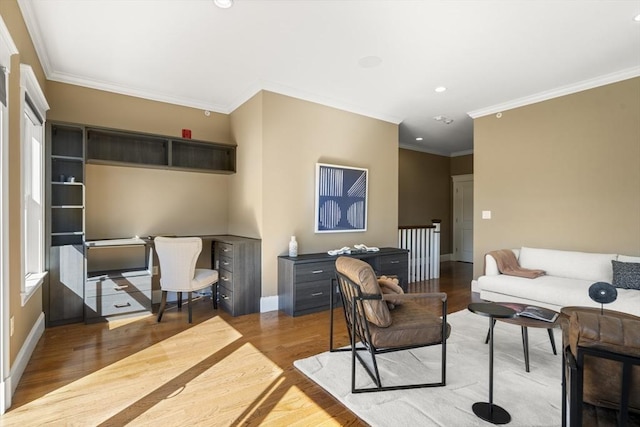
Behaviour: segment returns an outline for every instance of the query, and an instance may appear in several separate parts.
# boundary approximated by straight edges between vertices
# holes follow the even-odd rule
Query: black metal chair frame
[[[563,391],[562,414],[562,427],[566,427],[567,419],[567,390],[570,394],[569,405],[569,423],[570,427],[582,427],[583,403],[583,389],[584,373],[583,369],[585,356],[592,357],[603,358],[620,362],[622,365],[622,381],[620,393],[620,403],[617,412],[617,425],[620,427],[628,425],[629,415],[628,411],[631,382],[632,366],[640,366],[640,358],[638,357],[611,352],[603,349],[578,346],[577,351],[577,360],[571,352],[570,346],[566,346],[563,353],[562,387]],[[569,369],[570,383],[571,384],[567,385],[567,365]]]
[[[446,386],[446,351],[447,329],[447,293],[432,293],[414,294],[420,298],[436,298],[442,301],[442,341],[437,343],[387,348],[376,348],[372,343],[369,324],[364,314],[363,300],[383,300],[383,295],[363,294],[359,285],[341,273],[337,271],[337,279],[331,280],[331,291],[333,291],[335,280],[340,284],[338,288],[342,303],[346,323],[348,328],[350,343],[349,347],[333,348],[333,293],[330,301],[330,352],[337,352],[351,351],[351,387],[352,393],[359,393],[410,389]],[[441,381],[426,383],[388,386],[383,387],[375,355],[380,354],[430,346],[433,345],[442,345],[441,366]],[[356,388],[356,359],[358,360],[374,383],[376,387],[364,388]],[[361,351],[369,352],[373,366],[373,371],[360,354]],[[356,344],[360,341],[360,347]]]

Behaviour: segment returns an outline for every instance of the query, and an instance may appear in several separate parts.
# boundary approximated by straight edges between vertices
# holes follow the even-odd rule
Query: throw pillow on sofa
[[[623,262],[612,260],[613,276],[613,286],[624,289],[635,289],[640,290],[640,263],[635,263]]]

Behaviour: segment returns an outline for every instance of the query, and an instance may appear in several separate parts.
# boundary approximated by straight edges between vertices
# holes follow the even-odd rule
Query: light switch
[[[482,219],[491,219],[491,211],[487,210],[483,210],[482,213]]]

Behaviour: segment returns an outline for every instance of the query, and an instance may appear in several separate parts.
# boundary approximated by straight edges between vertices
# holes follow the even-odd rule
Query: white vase
[[[291,236],[291,239],[289,243],[289,256],[292,257],[297,257],[298,253],[298,243],[296,240],[295,236]]]

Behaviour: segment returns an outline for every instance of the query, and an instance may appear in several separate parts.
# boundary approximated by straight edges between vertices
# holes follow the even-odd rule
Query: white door
[[[453,250],[454,260],[466,262],[473,262],[473,175],[460,175],[458,176],[453,176],[453,197],[454,227],[453,234],[454,246]]]

